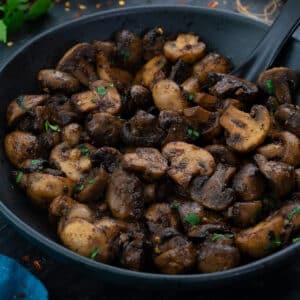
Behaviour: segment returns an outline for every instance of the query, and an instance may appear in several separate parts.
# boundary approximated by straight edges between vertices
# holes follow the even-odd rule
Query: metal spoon
[[[289,38],[297,28],[300,22],[300,0],[288,0],[284,6],[280,14],[266,34],[262,40],[258,44],[254,50],[243,64],[232,72],[231,74],[238,77],[244,78],[248,80],[253,82],[257,80],[259,74],[270,67],[274,61]]]

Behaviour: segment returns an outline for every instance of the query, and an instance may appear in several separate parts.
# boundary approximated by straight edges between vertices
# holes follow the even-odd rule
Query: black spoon
[[[261,72],[269,68],[272,64],[289,38],[293,33],[298,26],[300,22],[300,0],[288,0],[284,6],[280,14],[264,37],[258,44],[254,50],[243,64],[232,72],[231,74],[238,77],[244,78],[250,81],[255,82]]]

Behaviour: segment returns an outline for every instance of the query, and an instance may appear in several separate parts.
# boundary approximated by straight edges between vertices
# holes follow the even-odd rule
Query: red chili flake
[[[210,8],[217,8],[219,5],[218,1],[214,0],[213,0],[209,2],[207,6]]]
[[[29,262],[30,258],[30,256],[28,255],[24,255],[22,258],[23,261],[25,262]]]
[[[34,267],[39,271],[41,271],[42,270],[42,266],[39,260],[34,260],[33,263]]]

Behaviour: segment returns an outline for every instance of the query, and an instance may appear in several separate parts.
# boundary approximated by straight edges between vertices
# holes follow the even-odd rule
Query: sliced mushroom
[[[191,270],[195,266],[196,260],[196,251],[192,243],[188,241],[185,237],[178,234],[177,235],[173,234],[176,236],[172,236],[165,240],[159,237],[156,240],[155,249],[156,257],[154,258],[154,262],[156,266],[162,273],[169,274],[180,274],[185,273]]]
[[[197,266],[199,271],[203,273],[207,273],[224,271],[236,267],[240,262],[240,254],[238,249],[232,245],[229,245],[223,242],[221,244],[221,238],[216,241],[207,241],[200,246],[198,254],[198,259]]]
[[[75,123],[71,123],[64,127],[62,131],[62,137],[63,141],[67,143],[70,147],[73,147],[79,144],[80,142],[82,130],[82,128],[79,124]]]
[[[122,66],[127,69],[131,69],[137,66],[137,64],[141,61],[142,55],[142,42],[139,36],[135,33],[131,32],[127,30],[122,30],[116,34],[115,41],[116,41],[117,53],[119,59],[120,59]]]
[[[71,97],[71,100],[73,104],[78,111],[82,113],[87,113],[98,109],[99,105],[98,104],[98,96],[96,92],[94,91],[87,91],[75,94],[74,93]]]
[[[177,84],[181,84],[189,77],[191,73],[191,69],[189,65],[182,60],[180,58],[172,67],[170,72],[169,79],[177,83]]]
[[[79,43],[74,46],[66,52],[59,62],[56,68],[59,71],[70,73],[80,81],[83,85],[87,86],[93,81],[97,80],[97,77],[93,63],[94,63],[95,59],[95,49],[91,44],[87,43]]]
[[[170,142],[177,141],[184,141],[186,142],[193,141],[193,135],[192,137],[188,135],[188,131],[191,126],[190,122],[181,114],[175,111],[164,110],[159,113],[159,126],[166,132],[166,136],[160,144],[164,145]]]
[[[194,145],[189,144],[182,142],[171,142],[164,146],[162,150],[162,154],[170,161],[170,168],[168,172],[169,176],[177,183],[182,186],[186,187],[189,183],[193,176],[200,175],[206,176],[210,176],[214,171],[215,167],[215,163],[213,158],[211,154],[205,150]]]
[[[150,205],[146,211],[145,216],[149,231],[153,235],[159,234],[162,230],[168,228],[172,228],[177,229],[179,225],[178,219],[176,215],[176,214],[167,203],[155,203],[151,205]]]
[[[143,178],[148,181],[158,180],[164,175],[168,167],[167,161],[156,148],[136,148],[135,153],[128,153],[123,156],[122,164],[124,168],[128,170],[135,171],[142,174]]]
[[[239,199],[246,202],[249,201],[253,201],[258,199],[262,196],[265,187],[264,178],[260,172],[257,166],[251,163],[248,163],[241,167],[241,168],[235,176],[233,182],[232,186],[236,193]]]
[[[196,127],[198,127],[208,122],[212,114],[211,112],[205,109],[200,106],[195,106],[191,107],[184,109],[183,113],[186,118]]]
[[[215,145],[210,145],[205,147],[205,151],[206,150],[212,154],[216,162],[220,162],[224,164],[227,164],[233,166],[238,166],[240,162],[239,161],[237,154],[232,151],[226,146],[219,144],[213,144]]]
[[[268,161],[264,156],[260,154],[255,154],[254,158],[261,172],[266,178],[269,186],[269,190],[270,190],[274,198],[279,199],[287,195],[291,192],[294,187],[295,183],[295,177],[294,168],[286,163],[273,161]]]
[[[114,217],[123,220],[136,220],[141,218],[143,210],[144,203],[143,198],[143,189],[142,184],[138,178],[134,174],[130,174],[125,171],[121,170],[115,170],[112,174],[108,183],[106,195],[106,201]]]
[[[200,92],[199,81],[198,83],[198,78],[194,76],[187,78],[181,85],[181,88],[185,91],[189,93],[194,95],[196,93]]]
[[[108,172],[111,173],[121,165],[122,154],[116,149],[111,147],[101,147],[91,154],[91,158],[93,165],[103,168]]]
[[[58,196],[63,195],[71,196],[74,184],[74,182],[70,179],[65,177],[50,175],[52,174],[46,174],[38,172],[27,174],[26,191],[27,195],[30,199],[33,204],[39,208],[43,209],[47,209],[50,204],[52,200]]]
[[[27,173],[29,173],[41,171],[49,165],[47,161],[43,159],[39,158],[40,159],[27,159],[21,163],[20,167],[19,168],[23,171]]]
[[[275,119],[279,122],[282,127],[296,135],[299,139],[300,137],[300,110],[299,106],[297,106],[290,104],[282,104],[284,105],[280,105],[275,114]]]
[[[199,131],[200,129],[201,134],[201,138],[204,142],[209,143],[214,143],[218,138],[223,131],[223,130],[220,124],[220,112],[215,112],[211,114],[210,115],[208,121],[208,122],[200,126]]]
[[[209,92],[214,95],[220,98],[232,98],[240,100],[245,103],[253,102],[258,95],[258,89],[256,85],[248,81],[230,75],[218,73],[208,73],[208,79],[210,83],[210,87]]]
[[[193,72],[195,76],[197,76],[200,85],[204,85],[207,83],[207,79],[208,75],[211,72],[224,73],[229,73],[232,67],[232,65],[229,60],[225,57],[217,53],[209,53],[203,58],[193,66]]]
[[[34,159],[39,157],[41,151],[41,147],[39,142],[36,136],[26,132],[17,130],[12,132],[11,132],[5,136],[4,141],[4,146],[6,155],[11,163],[18,168],[21,164],[21,163],[27,159]]]
[[[108,113],[102,112],[93,114],[86,124],[86,128],[87,132],[92,139],[94,144],[98,146],[109,145],[114,145],[118,144],[121,138],[121,132],[123,123],[121,119]]]
[[[262,211],[262,202],[260,201],[255,201],[251,202],[238,202],[234,203],[232,207],[229,207],[228,212],[228,217],[231,219],[235,226],[242,227],[248,227],[257,223],[261,217]]]
[[[153,87],[152,94],[155,106],[161,111],[164,110],[173,110],[178,112],[182,112],[184,108],[185,108],[189,105],[188,104],[182,93],[181,89],[180,88],[174,81],[168,79],[162,80],[161,80],[156,83]]]
[[[182,34],[184,33],[178,35],[176,41],[168,41],[164,44],[164,48],[163,48],[165,56],[169,59],[174,62],[180,59],[187,63],[193,63],[204,56],[206,51],[206,46],[203,42],[199,41],[199,37],[194,34],[190,33]]]
[[[225,128],[227,132],[228,136],[226,140],[226,143],[235,150],[242,153],[251,151],[261,144],[262,144],[265,139],[267,135],[271,125],[271,121],[268,110],[264,106],[258,105],[253,106],[250,113],[251,114],[241,111],[234,106],[230,105],[221,116],[220,121],[221,126]]]
[[[158,55],[162,53],[165,40],[163,35],[163,31],[161,28],[157,27],[152,29],[145,33],[142,40],[143,46],[143,58],[147,61]]]
[[[80,88],[80,82],[74,77],[68,73],[56,70],[50,69],[42,69],[38,74],[38,78],[37,78],[40,83],[41,86],[44,90],[56,92],[71,93],[77,92]]]
[[[195,179],[191,184],[190,193],[193,200],[198,202],[207,208],[216,211],[220,211],[224,210],[234,201],[235,197],[234,190],[231,188],[227,187],[227,185],[233,176],[236,171],[235,167],[224,165],[219,163],[216,168],[215,172],[204,184]]]
[[[122,98],[122,115],[125,115],[125,117],[130,117],[135,114],[138,110],[147,110],[152,104],[153,106],[152,96],[150,92],[146,87],[139,85],[132,85],[130,89],[129,94]]]
[[[8,125],[9,126],[13,126],[21,117],[27,113],[31,113],[33,108],[39,105],[42,105],[48,100],[49,96],[47,95],[23,95],[19,96],[10,103],[7,109],[7,114],[6,114]]]
[[[198,92],[193,95],[193,102],[210,111],[215,111],[217,107],[218,102],[218,98],[216,96],[208,94],[209,93],[199,92]]]
[[[143,85],[151,89],[153,85],[160,80],[164,79],[166,78],[165,69],[167,64],[167,60],[163,55],[159,55],[154,57],[145,64],[138,72],[134,80],[134,84],[138,84]]]
[[[292,166],[296,166],[300,164],[300,142],[299,138],[295,135],[287,131],[283,131],[272,135],[273,143],[262,146],[257,149],[257,152],[263,155],[268,159],[278,159],[283,162]]]
[[[64,172],[65,175],[74,181],[78,181],[82,178],[85,173],[89,173],[92,167],[91,161],[88,155],[92,151],[93,147],[86,144],[79,145],[75,148],[71,148],[65,143],[61,143],[53,148],[51,152],[49,157],[49,161],[59,169]]]
[[[276,67],[263,72],[262,72],[259,77],[257,82],[260,88],[265,92],[272,95],[275,95],[280,104],[285,103],[293,103],[293,94],[298,86],[300,81],[299,76],[296,71],[285,67]]]
[[[297,191],[299,191],[300,193],[300,169],[296,169],[295,172],[296,181],[296,185]]]
[[[279,215],[275,216],[272,216],[263,221],[259,223],[255,226],[241,231],[236,235],[236,244],[242,253],[249,255],[250,257],[259,258],[264,256],[272,252],[277,249],[281,246],[283,232],[285,223],[283,217]]]
[[[143,111],[138,111],[135,116],[128,121],[123,124],[122,131],[122,139],[125,144],[130,146],[143,147],[154,147],[159,146],[165,135],[165,133],[158,125],[158,119],[154,115],[147,113]]]

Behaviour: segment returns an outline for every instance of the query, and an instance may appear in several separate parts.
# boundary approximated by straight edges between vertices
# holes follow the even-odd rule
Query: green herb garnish
[[[211,238],[212,241],[216,241],[221,238],[226,238],[233,239],[234,235],[235,234],[222,234],[214,233]]]
[[[200,132],[196,130],[192,129],[188,129],[187,132],[188,135],[192,137],[198,137],[196,138],[200,137]]]
[[[7,33],[18,30],[22,27],[25,21],[29,20],[33,20],[38,18],[45,14],[53,5],[53,1],[49,0],[38,0],[34,1],[26,0],[8,0],[6,1],[0,1],[0,10],[1,14],[0,25],[0,42],[7,43]]]
[[[190,93],[188,96],[188,100],[191,101],[195,100],[194,99],[194,94]]]
[[[94,98],[90,101],[93,103],[97,103],[97,99]]]
[[[193,225],[194,226],[199,224],[200,222],[201,221],[199,216],[195,213],[190,213],[186,215],[184,219],[185,222],[191,224],[189,225]]]
[[[277,249],[281,246],[281,241],[278,237],[277,239],[273,230],[270,230],[268,233],[270,244],[267,251],[272,252]]]
[[[300,237],[297,237],[292,239],[292,243],[296,243],[300,241]]]
[[[275,90],[274,87],[273,81],[269,79],[267,80],[265,80],[265,86],[267,90],[268,94],[273,95]]]
[[[16,182],[18,185],[21,181],[24,174],[22,171],[19,171],[17,174],[16,178]]]
[[[59,126],[60,125],[55,125],[51,124],[47,119],[45,122],[44,128],[45,126],[45,131],[48,131],[50,129],[55,132],[60,132],[61,130]]]
[[[109,86],[109,87],[114,88],[114,83],[110,83]]]
[[[31,166],[35,166],[39,165],[40,161],[41,160],[35,159],[33,160],[31,160]]]
[[[90,257],[90,258],[94,260],[99,253],[101,252],[99,247],[95,246],[97,247],[95,247],[91,250]]]
[[[80,193],[85,187],[82,183],[81,185],[75,185],[74,190],[73,188],[73,193],[76,194]]]
[[[270,107],[269,114],[270,116],[274,116],[274,115],[276,111],[276,107],[272,107],[271,109]]]
[[[180,205],[177,201],[175,201],[171,203],[170,207],[173,209],[178,209]]]
[[[94,178],[90,178],[89,180],[88,178],[88,183],[91,184],[95,183],[94,182]]]
[[[99,95],[103,95],[102,96],[107,94],[107,91],[105,87],[103,86],[98,86],[97,88],[97,92]]]
[[[129,59],[130,55],[130,52],[127,50],[123,49],[123,51],[122,49],[120,53],[124,60],[125,60]]]
[[[77,146],[77,149],[79,149],[81,153],[81,154],[86,156],[90,154],[90,152],[88,148],[83,144],[81,144]]]
[[[300,205],[297,206],[289,213],[287,218],[288,218],[289,221],[292,221],[293,217],[296,215],[300,214]]]

